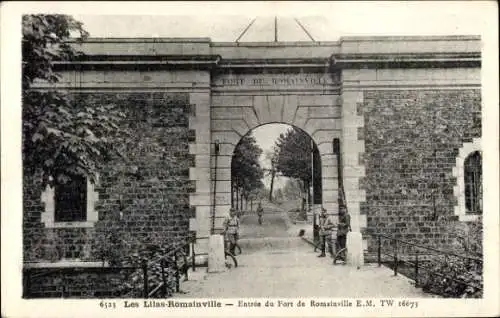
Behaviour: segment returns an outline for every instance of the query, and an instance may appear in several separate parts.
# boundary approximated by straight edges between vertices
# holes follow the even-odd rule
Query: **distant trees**
[[[282,189],[285,199],[290,200],[295,200],[301,198],[302,190],[303,192],[302,186],[300,181],[296,179],[288,179]]]
[[[262,149],[256,144],[256,141],[252,134],[248,134],[242,138],[240,142],[235,149],[232,159],[231,166],[232,202],[232,206],[243,210],[243,199],[247,202],[257,197],[257,195],[264,187],[262,180],[264,173],[259,162],[259,158],[262,153]]]
[[[284,200],[284,196],[283,192],[281,188],[279,188],[274,191],[274,197],[277,202],[282,202]]]
[[[276,170],[284,176],[295,179],[300,180],[302,183],[303,192],[310,198],[310,186],[312,178],[311,168],[312,166],[311,159],[313,147],[312,139],[303,131],[292,126],[286,133],[280,135],[276,143]],[[303,210],[305,201],[303,203]]]

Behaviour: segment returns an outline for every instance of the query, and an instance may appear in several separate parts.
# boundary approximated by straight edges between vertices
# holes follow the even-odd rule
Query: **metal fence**
[[[473,256],[462,255],[449,251],[445,251],[438,249],[421,245],[395,238],[382,234],[371,234],[377,239],[377,260],[379,267],[383,263],[394,269],[394,275],[400,273],[414,280],[417,287],[422,284],[421,278],[423,273],[434,275],[461,285],[469,287],[479,291],[483,291],[482,280],[482,276],[479,284],[471,283],[460,278],[461,275],[451,272],[447,273],[443,273],[432,267],[436,264],[449,264],[453,263],[454,259],[459,259],[470,268],[474,267],[482,270],[483,262],[481,258]]]

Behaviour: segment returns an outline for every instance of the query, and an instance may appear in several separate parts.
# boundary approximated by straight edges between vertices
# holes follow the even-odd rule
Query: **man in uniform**
[[[226,243],[229,243],[229,252],[234,255],[235,253],[235,249],[236,245],[239,235],[239,220],[236,214],[235,208],[231,208],[230,211],[230,216],[225,218],[224,223],[224,235]]]
[[[262,224],[263,209],[262,207],[260,202],[259,202],[257,210],[258,220],[258,222],[261,226]]]
[[[327,216],[326,209],[322,208],[320,214],[319,223],[320,233],[319,231],[321,246],[321,254],[317,257],[326,257],[326,246],[328,243],[328,249],[331,256],[333,253],[331,238],[333,229],[335,225],[331,216]]]
[[[347,212],[347,208],[343,205],[341,205],[339,209],[339,220],[337,234],[337,245],[339,249],[345,248],[346,246],[346,240],[347,234],[350,230],[351,232],[350,220],[350,216]]]

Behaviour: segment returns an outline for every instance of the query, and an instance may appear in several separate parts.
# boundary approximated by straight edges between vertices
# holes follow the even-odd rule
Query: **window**
[[[456,184],[454,187],[454,195],[456,199],[456,204],[454,208],[454,214],[458,217],[460,221],[475,221],[482,213],[482,165],[481,138],[474,138],[471,143],[464,143],[460,149],[456,160],[456,164],[453,170],[453,176],[456,177]]]
[[[65,184],[57,185],[55,187],[54,197],[55,205],[55,213],[54,222],[65,222],[86,221],[87,213],[87,180],[83,177],[74,177],[71,181]]]
[[[464,164],[465,207],[467,213],[471,213],[478,214],[482,213],[482,160],[481,155],[479,151],[475,151],[466,158]]]
[[[86,177],[77,177],[65,184],[57,185],[53,187],[47,186],[45,190],[42,194],[41,199],[45,206],[44,211],[41,217],[41,221],[47,228],[82,227],[93,227],[95,222],[98,220],[98,215],[95,209],[95,204],[98,199],[98,194],[95,190],[94,185]]]

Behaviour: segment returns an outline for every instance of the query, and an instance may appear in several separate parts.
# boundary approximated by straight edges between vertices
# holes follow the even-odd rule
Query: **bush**
[[[125,297],[138,298],[142,298],[144,290],[144,274],[142,268],[142,261],[144,260],[148,261],[148,281],[149,291],[163,283],[160,259],[163,256],[167,254],[167,252],[173,250],[170,248],[166,248],[154,245],[151,245],[149,249],[140,253],[135,253],[128,257],[126,259],[122,264],[124,266],[135,266],[139,268],[131,273],[123,284],[123,293]],[[172,265],[173,264],[168,264],[164,269],[167,284],[165,297],[171,297],[176,288],[176,272]],[[155,297],[162,297],[161,293],[157,293]]]
[[[481,298],[483,294],[482,291],[483,286],[482,269],[482,264],[454,257],[445,262],[433,263],[429,266],[430,271],[426,271],[419,279],[423,282],[422,287],[424,291],[442,296],[448,298]],[[480,287],[475,288],[471,286]],[[447,277],[441,276],[446,275]]]
[[[421,285],[424,291],[445,297],[456,298],[480,298],[484,295],[482,291],[483,285],[483,267],[482,262],[462,258],[454,256],[449,256],[444,260],[434,260],[429,262],[428,267],[420,278]],[[453,242],[453,248],[455,253],[476,258],[482,259],[482,221],[480,218],[478,221],[466,223],[458,223],[454,225],[453,232],[456,233]],[[446,275],[446,278],[437,274]],[[475,288],[467,285],[479,287]]]

